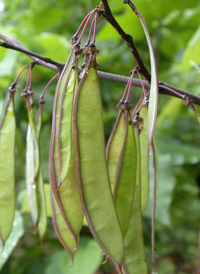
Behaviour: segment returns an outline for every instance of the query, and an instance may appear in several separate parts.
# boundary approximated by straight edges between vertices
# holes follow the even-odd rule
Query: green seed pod
[[[68,168],[70,156],[71,136],[71,130],[72,126],[71,117],[74,93],[75,84],[77,76],[77,70],[72,70],[71,67],[75,57],[73,52],[71,52],[66,64],[59,78],[56,90],[54,101],[53,113],[52,122],[52,129],[51,140],[53,148],[52,147],[53,159],[53,163],[55,175],[55,180],[54,184],[55,184],[54,188],[59,188],[63,181],[66,176]],[[72,74],[70,80],[70,74]]]
[[[124,240],[125,247],[125,251],[124,260],[122,265],[125,274],[139,274],[137,273],[148,274],[147,267],[145,256],[143,237],[142,230],[142,225],[141,202],[141,160],[140,153],[137,153],[137,171],[136,186],[134,196],[133,208],[131,217],[127,233]],[[134,130],[135,131],[136,143],[137,151],[140,152],[139,134],[137,125]]]
[[[36,191],[35,164],[34,145],[31,127],[29,123],[28,127],[26,139],[26,160],[25,175],[26,185],[27,197],[30,211],[33,222],[35,227],[37,227],[38,214],[37,197]]]
[[[102,107],[100,88],[96,69],[95,56],[91,54],[85,70],[82,75],[82,78],[80,82],[75,96],[73,112],[74,134],[76,157],[76,168],[77,180],[82,207],[91,232],[96,241],[113,262],[118,272],[121,273],[119,266],[122,263],[124,246],[123,245],[123,239],[114,203],[112,197],[107,167],[106,163],[105,150],[104,129]],[[91,65],[92,58],[94,63]]]
[[[108,168],[110,180],[111,187],[112,191],[113,191],[115,180],[115,176],[118,162],[121,150],[123,145],[125,133],[126,131],[126,126],[125,122],[121,118],[123,110],[120,110],[118,117],[112,131],[107,144],[106,149],[106,157]]]
[[[113,194],[114,199],[121,227],[123,236],[125,237],[129,224],[131,216],[133,204],[133,200],[134,196],[133,194],[135,190],[136,177],[137,159],[137,154],[135,138],[134,130],[132,125],[130,112],[123,111],[121,118],[121,122],[125,124],[126,131],[122,141],[123,145],[119,156],[118,163],[116,168],[115,183],[114,187]],[[116,134],[118,133],[116,130]]]
[[[80,202],[76,180],[75,155],[74,141],[72,129],[72,111],[75,91],[78,83],[78,64],[77,57],[73,54],[73,59],[71,59],[71,54],[64,68],[57,85],[54,104],[52,128],[51,141],[49,155],[50,178],[53,194],[66,225],[73,236],[77,246],[78,244],[79,234],[83,224],[83,215]],[[58,226],[56,217],[54,227]]]
[[[148,121],[148,111],[147,104],[143,106],[140,111],[140,116],[143,120],[143,129],[141,130],[140,137],[140,141],[141,161],[141,201],[142,211],[143,213],[148,204],[149,198],[149,152],[149,148],[148,129],[147,125]]]
[[[38,211],[37,228],[40,238],[41,241],[46,231],[47,225],[47,219],[46,204],[44,188],[43,176],[42,175],[41,160],[40,163],[39,172],[36,178],[36,191],[37,205]],[[40,135],[42,120],[42,109],[41,104],[38,111],[37,119],[35,127],[36,127],[36,134],[38,139],[38,143],[39,143]]]
[[[76,245],[77,245],[71,232],[68,228],[64,220],[53,194],[52,190],[51,189],[50,196],[51,200],[52,218],[53,227],[55,232],[58,239],[62,245],[66,250],[69,254],[72,261],[73,263],[74,253],[76,249]]]
[[[14,218],[15,208],[15,182],[14,175],[15,163],[14,159],[15,159],[14,155],[15,141],[15,132],[16,126],[14,112],[14,95],[15,94],[11,93],[7,106],[0,125],[0,175],[1,173],[0,180],[0,239],[4,247],[5,242],[8,238],[12,230]]]
[[[42,173],[40,157],[39,141],[39,137],[41,128],[42,118],[42,106],[40,105],[38,112],[36,124],[34,122],[32,100],[33,93],[30,89],[21,94],[25,99],[28,114],[28,118],[29,122],[28,126],[26,142],[26,167],[25,171],[26,175],[26,183],[27,197],[30,211],[31,215],[36,231],[38,231],[41,242],[44,235],[46,231],[47,223],[46,208],[46,204],[44,192],[43,180]]]

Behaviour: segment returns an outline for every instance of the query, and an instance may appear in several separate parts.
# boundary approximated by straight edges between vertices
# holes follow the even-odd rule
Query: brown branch
[[[4,40],[6,42],[0,42],[0,46],[5,47],[3,48],[8,48],[24,53],[30,57],[32,59],[33,59],[36,64],[43,66],[48,68],[60,72],[63,67],[63,63],[61,67],[60,63],[55,61],[48,58],[42,56],[30,51],[20,44],[17,40],[13,39],[12,39],[1,34],[0,35],[0,39]]]
[[[125,41],[134,57],[139,67],[139,70],[148,81],[149,83],[151,79],[151,76],[145,65],[142,60],[136,48],[134,43],[133,38],[130,34],[126,34],[125,32],[118,23],[114,17],[112,13],[108,4],[107,0],[102,0],[102,2],[104,6],[104,11],[101,12],[102,16],[111,24],[122,38]]]
[[[0,46],[12,49],[13,50],[19,51],[27,55],[32,59],[33,59],[36,64],[43,66],[55,71],[61,71],[64,66],[64,63],[58,62],[49,58],[40,55],[30,51],[24,47],[17,41],[13,39],[7,37],[0,34],[0,39],[1,39],[7,42],[5,43],[0,42]],[[159,88],[159,93],[162,94],[180,98],[180,97],[169,90],[165,89],[164,87],[169,88],[181,94],[191,98],[195,104],[200,105],[200,97],[196,95],[186,91],[170,85],[164,82],[160,81],[159,85],[165,86],[161,88]],[[111,81],[127,84],[129,77],[114,74],[100,71],[98,71],[98,74],[99,78]],[[138,87],[142,87],[141,81],[138,79],[133,79],[132,84],[134,86]],[[148,81],[144,80],[143,79],[143,84],[146,89],[150,89],[150,85]],[[81,70],[83,69],[79,68],[79,72],[83,71]]]

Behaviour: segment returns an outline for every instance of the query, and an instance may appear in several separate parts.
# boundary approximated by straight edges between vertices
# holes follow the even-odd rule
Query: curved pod
[[[114,203],[112,197],[106,162],[105,151],[104,129],[100,88],[96,68],[92,67],[89,62],[80,83],[75,97],[74,104],[73,115],[76,157],[76,171],[81,204],[90,229],[96,241],[113,262],[119,274],[122,272],[118,266],[122,263],[124,248],[123,243],[123,239]],[[90,56],[90,61],[93,57],[95,56]]]
[[[123,269],[125,274],[139,274],[137,273],[148,274],[147,267],[145,256],[142,227],[142,223],[141,200],[141,160],[140,153],[137,153],[137,172],[136,185],[134,195],[133,208],[131,217],[128,229],[126,236],[124,240],[125,248],[125,253],[123,263]],[[139,132],[137,127],[135,127],[135,131],[136,143],[137,151],[140,152]]]
[[[78,63],[74,54],[71,54],[58,81],[54,103],[52,129],[50,149],[49,154],[50,178],[52,190],[56,202],[64,221],[74,238],[77,248],[78,244],[79,234],[83,224],[83,215],[80,202],[76,180],[75,156],[75,152],[72,128],[72,111],[75,91],[78,83]],[[55,217],[54,227],[59,226]]]
[[[0,126],[0,175],[1,173],[0,180],[0,239],[4,247],[5,242],[8,238],[12,230],[14,218],[15,208],[15,186],[14,175],[15,163],[14,159],[15,137],[15,130],[16,126],[14,114],[14,96],[15,95],[11,94],[3,117]]]
[[[127,232],[131,216],[132,211],[134,194],[135,188],[136,179],[137,157],[137,152],[134,131],[131,120],[131,114],[127,111],[123,111],[121,117],[119,124],[119,128],[115,134],[120,134],[120,123],[124,124],[126,130],[123,139],[121,141],[123,145],[119,156],[117,165],[116,169],[115,182],[113,193],[113,195],[121,227],[124,238]]]
[[[142,211],[143,213],[148,204],[149,198],[149,147],[148,130],[148,126],[147,128],[148,122],[148,112],[147,105],[146,105],[142,107],[140,111],[140,116],[143,120],[143,127],[142,131],[139,136],[140,140],[141,164],[141,203]]]
[[[106,148],[106,158],[108,167],[110,182],[112,191],[113,191],[115,180],[115,176],[118,162],[120,154],[123,144],[126,128],[126,126],[122,119],[121,118],[123,110],[120,110],[116,121],[108,141]]]

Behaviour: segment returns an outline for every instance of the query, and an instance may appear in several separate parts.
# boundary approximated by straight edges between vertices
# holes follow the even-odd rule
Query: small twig
[[[103,5],[104,7],[104,11],[102,11],[102,15],[115,29],[122,38],[125,41],[134,57],[139,67],[139,70],[148,81],[149,83],[151,79],[151,78],[150,74],[142,60],[137,50],[133,40],[133,37],[125,32],[118,23],[114,17],[112,13],[108,4],[107,0],[102,0]]]

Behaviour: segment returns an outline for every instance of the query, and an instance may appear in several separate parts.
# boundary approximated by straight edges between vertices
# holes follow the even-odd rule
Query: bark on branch
[[[0,46],[6,48],[10,48],[10,49],[18,51],[27,55],[32,59],[33,59],[36,64],[46,67],[52,70],[60,72],[64,66],[64,63],[58,62],[47,57],[45,57],[30,51],[23,46],[17,41],[0,34],[0,39],[6,42],[0,42]],[[195,104],[200,105],[200,97],[191,93],[176,87],[170,85],[164,82],[160,81],[159,85],[165,86],[159,88],[159,93],[175,97],[180,97],[175,94],[169,90],[164,87],[169,88],[181,94],[191,98]],[[100,71],[98,71],[98,74],[99,78],[107,80],[126,84],[130,78],[125,76],[108,73]],[[141,81],[138,79],[133,79],[132,84],[133,86],[142,87]],[[142,81],[144,86],[147,90],[151,87],[150,86],[149,82],[145,80]],[[83,69],[79,68],[79,72]]]

